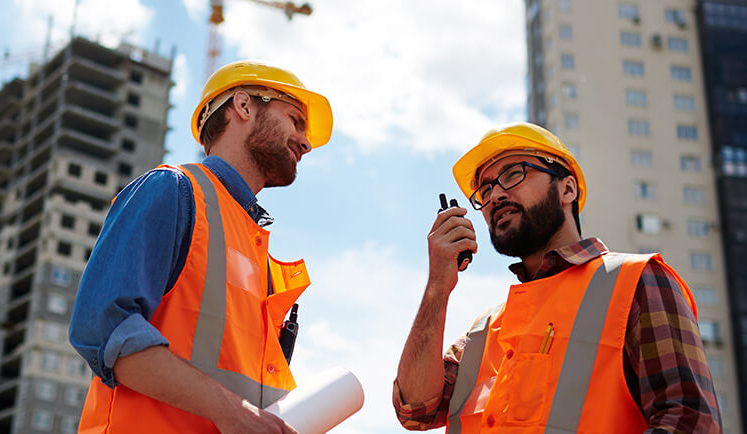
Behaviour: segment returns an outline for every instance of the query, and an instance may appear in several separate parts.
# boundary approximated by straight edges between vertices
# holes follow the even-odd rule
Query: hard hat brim
[[[259,79],[253,74],[246,82],[234,81],[222,87],[217,88],[204,98],[194,111],[191,121],[191,128],[193,136],[198,143],[200,143],[198,126],[200,113],[207,102],[229,89],[245,84],[254,84],[263,85],[290,94],[306,106],[307,126],[307,137],[312,148],[320,147],[328,142],[331,136],[333,124],[333,117],[331,107],[326,97],[303,88],[276,81]]]

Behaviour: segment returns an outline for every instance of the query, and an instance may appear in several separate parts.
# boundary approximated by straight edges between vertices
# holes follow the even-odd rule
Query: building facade
[[[724,245],[735,352],[737,362],[738,382],[742,415],[747,415],[747,269],[744,265],[747,257],[747,0],[705,0],[698,3],[698,23],[708,106],[711,138],[720,209],[722,229],[721,233]]]
[[[75,433],[91,375],[90,369],[69,343],[67,337],[68,324],[79,280],[102,225],[111,200],[134,176],[159,164],[163,159],[172,63],[171,59],[125,44],[112,50],[82,38],[75,38],[49,61],[32,67],[27,78],[10,81],[0,89],[0,277],[0,433]]]
[[[528,117],[559,135],[579,160],[590,188],[582,220],[584,235],[601,237],[612,251],[659,252],[685,278],[694,293],[698,307],[699,325],[721,410],[725,433],[742,433],[739,393],[737,385],[738,370],[732,336],[734,326],[730,320],[731,288],[725,269],[732,253],[724,250],[725,227],[720,217],[715,161],[711,145],[712,124],[708,117],[705,74],[701,57],[696,0],[647,1],[639,0],[602,1],[596,0],[525,0],[528,53]]]

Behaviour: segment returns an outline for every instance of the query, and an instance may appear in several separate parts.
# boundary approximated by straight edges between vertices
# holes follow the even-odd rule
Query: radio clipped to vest
[[[279,341],[284,355],[288,365],[290,365],[291,359],[295,344],[298,332],[297,312],[299,306],[296,302],[292,308],[288,319],[283,324],[279,338]]]

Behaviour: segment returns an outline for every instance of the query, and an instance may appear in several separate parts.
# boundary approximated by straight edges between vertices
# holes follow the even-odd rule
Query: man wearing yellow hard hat
[[[70,340],[95,372],[79,425],[80,432],[124,433],[249,432],[294,433],[298,432],[278,417],[263,410],[296,386],[289,366],[297,329],[295,301],[310,283],[303,260],[281,263],[268,254],[268,226],[273,219],[257,202],[256,194],[266,187],[291,185],[302,156],[329,141],[332,128],[332,113],[326,97],[307,90],[295,75],[281,68],[254,61],[238,61],[222,67],[208,79],[191,121],[194,138],[204,147],[207,156],[202,163],[159,167],[134,180],[115,198],[81,281],[70,325]]]
[[[579,215],[587,199],[587,184],[578,162],[558,138],[544,128],[528,123],[515,123],[490,132],[454,165],[453,172],[458,186],[487,222],[493,246],[499,253],[521,259],[509,267],[521,283],[511,286],[506,303],[486,310],[467,333],[442,354],[444,324],[449,296],[457,283],[459,254],[466,250],[477,252],[475,232],[464,208],[452,207],[440,212],[428,235],[429,277],[423,298],[403,351],[392,398],[400,422],[407,429],[425,430],[445,425],[447,434],[488,432],[563,433],[721,432],[720,414],[697,325],[697,312],[689,287],[659,254],[626,254],[610,252],[599,238],[582,238]],[[490,300],[480,308],[484,309],[497,300]]]

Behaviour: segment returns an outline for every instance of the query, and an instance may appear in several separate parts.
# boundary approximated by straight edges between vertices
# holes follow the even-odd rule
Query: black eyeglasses
[[[507,167],[493,180],[482,185],[470,196],[469,200],[475,210],[480,210],[489,199],[492,193],[493,187],[497,184],[505,191],[514,188],[526,179],[526,167],[530,167],[537,170],[547,173],[554,177],[561,178],[558,173],[547,168],[527,162],[520,162]]]

